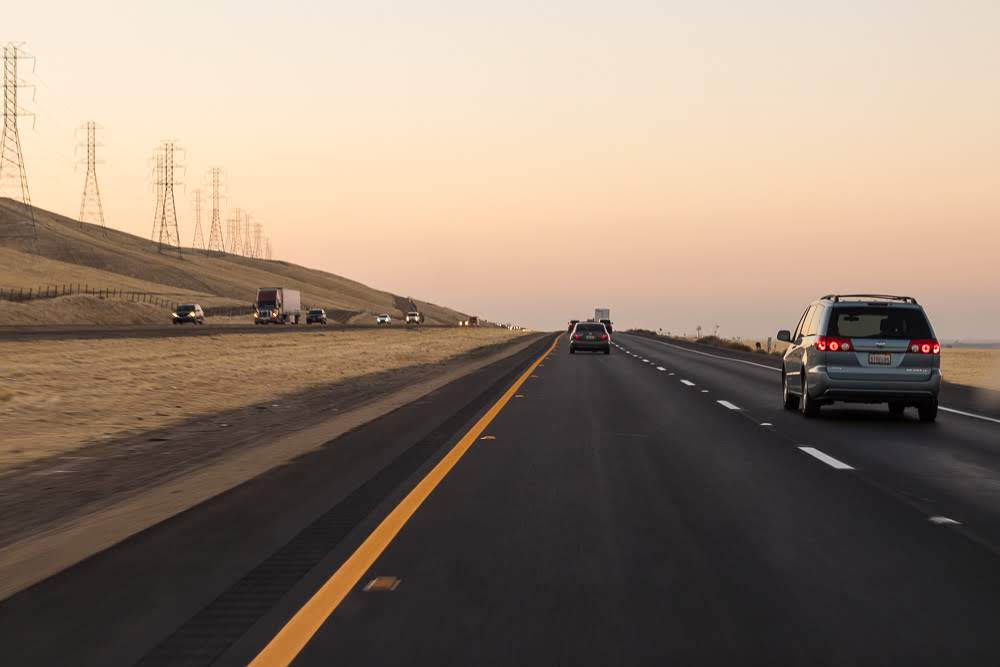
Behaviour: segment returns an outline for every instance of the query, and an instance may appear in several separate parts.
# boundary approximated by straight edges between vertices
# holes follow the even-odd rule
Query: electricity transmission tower
[[[239,254],[241,248],[240,231],[242,216],[242,210],[237,207],[227,222],[228,252],[231,254]]]
[[[256,259],[263,259],[262,231],[262,223],[254,223],[254,236],[252,256]]]
[[[201,227],[201,196],[202,192],[200,188],[194,190],[195,218],[195,229],[192,248],[206,250]]]
[[[220,199],[220,181],[221,169],[217,168],[212,168],[209,173],[211,178],[212,200],[212,217],[207,250],[210,252],[215,252],[224,253],[226,249],[222,232],[222,226],[219,209]]]
[[[177,216],[174,189],[176,184],[175,177],[176,162],[175,157],[178,148],[173,141],[165,141],[158,152],[158,173],[159,181],[156,188],[160,194],[159,219],[157,223],[158,231],[158,250],[163,253],[164,247],[174,247],[181,256],[181,244]]]
[[[34,58],[21,49],[18,43],[3,44],[3,80],[4,96],[2,137],[0,137],[0,194],[7,189],[12,195],[19,190],[20,200],[25,207],[31,222],[31,238],[37,241],[37,228],[29,191],[25,165],[19,136],[18,123],[19,116],[34,116],[18,105],[18,89],[23,88],[35,88],[18,78],[18,60],[32,59],[34,66]],[[9,181],[10,187],[5,187]]]
[[[246,257],[253,257],[253,243],[251,231],[251,217],[249,212],[244,212],[243,245],[242,254]]]
[[[87,134],[85,145],[87,153],[85,182],[81,201],[79,218],[81,230],[85,221],[100,225],[106,234],[105,220],[96,173],[96,149],[98,145],[96,141],[96,133],[99,126],[93,121],[89,121],[79,129],[85,129]]]

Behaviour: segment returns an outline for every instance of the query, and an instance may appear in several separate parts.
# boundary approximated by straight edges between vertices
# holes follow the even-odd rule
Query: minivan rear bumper
[[[824,401],[860,402],[875,403],[893,401],[908,402],[919,402],[936,399],[939,393],[941,378],[940,369],[932,369],[929,379],[920,381],[908,380],[904,381],[866,380],[831,378],[824,367],[813,368],[809,373],[809,392],[812,397]]]

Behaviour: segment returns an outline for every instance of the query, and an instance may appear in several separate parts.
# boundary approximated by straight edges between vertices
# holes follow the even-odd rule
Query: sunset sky
[[[550,329],[607,305],[618,324],[692,333],[699,324],[728,336],[765,336],[794,325],[807,301],[834,290],[909,293],[927,305],[940,338],[1000,338],[1000,1],[701,2],[552,0],[369,2],[20,2],[4,8],[1,39],[23,41],[38,63],[22,75],[39,87],[23,104],[37,114],[37,126],[22,118],[22,137],[33,199],[41,207],[76,216],[85,173],[74,167],[74,128],[89,119],[103,125],[100,179],[107,222],[111,226],[148,237],[155,205],[148,172],[150,154],[161,139],[175,138],[187,149],[180,233],[188,245],[193,234],[192,195],[209,166],[223,166],[228,174],[228,205],[246,208],[264,224],[279,257],[495,319]]]

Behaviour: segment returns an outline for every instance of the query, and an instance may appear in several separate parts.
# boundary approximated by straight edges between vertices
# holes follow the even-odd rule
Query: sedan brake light
[[[608,340],[608,335],[606,334],[602,334],[601,336],[600,334],[599,340],[604,341]]]
[[[575,334],[572,336],[573,340],[581,340],[582,338],[582,336],[578,334]]]
[[[912,353],[940,355],[940,345],[938,341],[934,339],[918,339],[916,340],[911,340],[908,345],[908,351]]]
[[[851,350],[853,346],[851,340],[846,338],[822,336],[818,336],[815,346],[818,351],[827,351],[835,352],[842,351],[846,352]]]

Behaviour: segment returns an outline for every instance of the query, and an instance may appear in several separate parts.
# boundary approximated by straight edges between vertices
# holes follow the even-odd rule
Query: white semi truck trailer
[[[301,295],[299,290],[280,287],[270,287],[268,288],[258,288],[255,305],[254,320],[255,324],[266,324],[270,323],[281,324],[298,324],[301,314]]]

